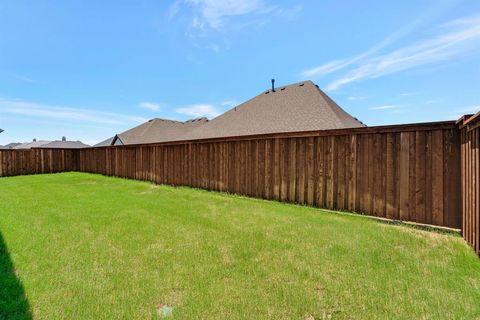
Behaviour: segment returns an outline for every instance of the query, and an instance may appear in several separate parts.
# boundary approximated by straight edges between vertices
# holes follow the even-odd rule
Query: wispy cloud
[[[417,19],[396,32],[388,36],[377,44],[363,52],[350,58],[335,60],[310,69],[304,70],[301,74],[303,78],[307,78],[323,76],[346,68],[359,62],[365,59],[370,57],[389,45],[400,39],[413,31],[420,23],[421,19]]]
[[[220,103],[221,106],[228,107],[233,107],[240,104],[237,100],[225,100]]]
[[[458,112],[463,113],[476,113],[480,111],[480,105],[473,105],[475,106],[466,107],[458,109]]]
[[[450,114],[449,114],[448,118],[458,119],[467,114],[475,114],[480,111],[480,105],[473,105],[471,106],[454,108]]]
[[[140,108],[149,110],[154,111],[158,111],[162,109],[162,106],[159,104],[151,102],[140,102],[138,105]]]
[[[408,96],[412,96],[418,94],[418,92],[402,92],[404,93],[400,93],[400,96],[404,97]]]
[[[310,69],[304,70],[301,74],[303,78],[309,78],[322,76],[341,70],[354,64],[372,55],[388,45],[393,42],[394,39],[398,37],[396,34],[387,38],[378,44],[364,52],[360,54],[347,59],[335,60]]]
[[[190,23],[190,29],[187,34],[194,37],[200,35],[205,36],[205,32],[212,31],[222,31],[234,29],[239,29],[239,26],[263,25],[266,21],[272,17],[280,17],[291,20],[297,18],[304,7],[297,5],[290,7],[281,7],[277,5],[271,5],[265,0],[176,0],[170,7],[168,15],[170,19],[184,14],[188,15]],[[235,26],[230,28],[234,20],[236,21]],[[243,18],[242,22],[235,20]]]
[[[368,99],[368,97],[366,96],[351,96],[346,98],[351,101],[356,101]]]
[[[209,104],[196,104],[188,106],[174,109],[176,113],[193,117],[205,117],[212,118],[216,117],[221,114],[220,113],[216,106]]]
[[[265,5],[265,3],[261,0],[187,0],[183,1],[192,8],[194,12],[194,16],[192,22],[192,26],[195,28],[203,29],[207,28],[218,29],[225,25],[227,19],[231,17],[240,16],[255,13],[255,14],[268,13],[271,8]]]
[[[107,125],[128,125],[135,124],[146,121],[147,119],[140,117],[108,112],[104,112],[85,109],[47,105],[38,103],[14,99],[0,99],[0,114],[20,115],[25,117],[38,119],[38,118],[62,121],[71,121],[85,123],[93,123]]]
[[[354,65],[376,54],[388,46],[410,34],[423,25],[426,25],[430,22],[442,16],[445,12],[449,12],[454,7],[462,0],[447,0],[438,2],[431,6],[427,12],[422,13],[414,20],[390,35],[378,43],[369,48],[365,51],[348,58],[340,59],[329,62],[310,69],[304,70],[301,74],[302,78],[320,77],[346,68]]]
[[[328,85],[326,89],[330,91],[336,90],[345,85],[354,82],[381,77],[386,75],[440,62],[469,52],[480,47],[480,14],[479,16],[463,18],[452,21],[439,27],[440,34],[435,37],[423,40],[393,51],[390,53],[376,56],[366,59],[361,58],[355,61],[356,67],[345,75],[335,80]]]
[[[377,106],[368,108],[371,110],[388,110],[397,109],[401,107],[397,105],[384,105],[380,106]]]
[[[435,28],[436,36],[422,40],[384,54],[378,54],[399,39],[412,32],[419,24],[418,20],[386,38],[366,51],[346,59],[335,60],[310,69],[304,70],[300,75],[305,78],[319,77],[345,70],[350,70],[327,85],[326,90],[331,91],[336,90],[347,84],[367,79],[377,78],[390,74],[440,62],[469,52],[480,47],[480,15],[453,20]]]
[[[34,83],[35,81],[31,78],[26,76],[20,75],[14,75],[14,76],[16,79],[26,83]]]

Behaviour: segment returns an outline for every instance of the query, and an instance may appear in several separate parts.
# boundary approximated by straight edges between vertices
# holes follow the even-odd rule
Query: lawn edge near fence
[[[398,220],[381,217],[372,216],[365,214],[340,210],[335,210],[311,206],[305,204],[288,202],[284,202],[272,199],[266,199],[253,197],[231,192],[225,191],[212,190],[195,187],[179,185],[159,184],[149,180],[140,180],[114,176],[105,175],[97,173],[93,173],[73,171],[67,171],[69,172],[48,173],[29,175],[24,175],[8,177],[0,177],[0,178],[12,178],[26,176],[58,175],[71,174],[89,175],[124,180],[133,181],[158,186],[164,186],[176,189],[180,189],[184,188],[190,190],[194,190],[200,192],[214,193],[218,195],[245,199],[262,202],[275,203],[302,208],[307,208],[321,211],[326,213],[344,215],[354,217],[370,219],[379,223],[395,226],[402,226],[425,231],[451,235],[456,235],[461,236],[461,229],[419,223],[408,221]]]

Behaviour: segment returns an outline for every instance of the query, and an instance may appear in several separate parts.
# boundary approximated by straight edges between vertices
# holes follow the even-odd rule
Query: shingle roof
[[[111,137],[94,145],[94,147],[100,147],[107,146],[111,146],[113,141],[115,137]]]
[[[228,111],[200,127],[182,136],[180,140],[188,140],[223,137],[288,132],[293,132],[360,127],[365,125],[342,109],[310,80],[278,88],[273,91],[269,90],[238,106]]]
[[[47,141],[42,140],[38,141],[35,141],[27,143],[23,143],[13,148],[14,149],[26,149],[42,147],[42,146],[51,142],[52,141]]]
[[[74,149],[78,149],[88,147],[90,146],[79,141],[62,141],[58,140],[49,143],[42,146],[42,148],[57,148]]]
[[[9,144],[2,146],[0,146],[0,149],[12,149],[17,146],[21,145],[21,143],[9,143]]]
[[[117,135],[118,139],[125,145],[132,144],[156,143],[179,140],[179,138],[190,131],[198,128],[208,122],[208,119],[204,118],[194,119],[183,122],[156,118]]]

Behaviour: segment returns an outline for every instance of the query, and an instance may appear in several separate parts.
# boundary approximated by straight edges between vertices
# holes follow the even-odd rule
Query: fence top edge
[[[144,146],[148,147],[172,145],[195,144],[217,142],[226,142],[252,140],[277,139],[310,137],[327,136],[336,136],[356,134],[388,133],[433,130],[452,129],[457,127],[455,119],[451,121],[444,121],[406,124],[378,126],[353,128],[327,130],[305,131],[280,133],[251,135],[245,136],[236,136],[216,138],[212,138],[193,140],[183,140],[144,144],[134,144],[118,146],[104,146],[83,148],[77,150],[82,150],[103,149],[123,147],[123,148]]]
[[[135,144],[119,146],[111,146],[89,147],[77,149],[65,148],[43,148],[41,147],[29,149],[0,149],[0,151],[13,152],[33,150],[57,150],[76,151],[102,149],[115,148],[121,147],[126,148],[132,148],[142,146],[149,147],[171,145],[196,144],[218,142],[227,142],[253,140],[279,139],[294,138],[302,138],[326,136],[337,136],[357,134],[392,133],[431,130],[445,130],[457,128],[462,116],[459,120],[418,123],[390,125],[377,126],[353,128],[325,130],[306,131],[266,134],[262,134],[243,136],[236,136],[216,138],[212,138],[193,140],[183,140],[144,144]],[[474,117],[480,119],[480,113],[467,119],[470,120]]]
[[[457,122],[458,125],[459,123],[460,128],[464,128],[466,126],[470,127],[474,125],[476,126],[478,123],[480,119],[480,110],[478,113],[466,115],[460,118]]]
[[[71,151],[80,150],[80,148],[52,148],[36,147],[32,147],[34,148],[24,149],[0,149],[0,152],[28,152],[32,150],[50,150],[67,151]]]

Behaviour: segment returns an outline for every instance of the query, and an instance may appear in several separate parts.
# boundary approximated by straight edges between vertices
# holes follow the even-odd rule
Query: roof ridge
[[[146,122],[162,121],[167,121],[171,122],[184,123],[181,121],[171,119],[161,118],[154,118],[149,120]]]
[[[235,106],[221,114],[209,121],[219,118],[233,110],[237,111],[237,108],[240,108],[251,101],[252,101],[263,95],[271,92],[271,88],[266,91],[262,91],[262,92],[247,100]],[[301,85],[303,83],[314,83],[310,80],[304,80],[306,81],[295,82],[297,83],[290,84],[283,86],[275,87],[280,89],[290,87],[297,85]],[[199,128],[198,128],[194,130],[199,130]]]
[[[345,124],[344,121],[339,113],[342,113],[343,116],[347,116],[351,118],[351,119],[360,123],[364,126],[366,126],[365,124],[352,115],[346,111],[332,99],[322,90],[314,82],[309,80],[309,81],[316,89],[321,96],[327,100],[329,107],[330,105],[330,110],[336,115],[341,124]]]

